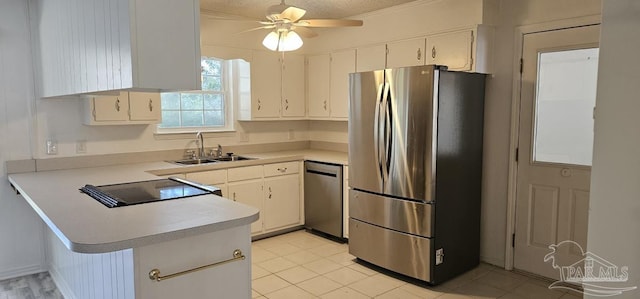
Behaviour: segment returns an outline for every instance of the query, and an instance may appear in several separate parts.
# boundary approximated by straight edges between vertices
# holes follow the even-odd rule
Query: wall
[[[30,273],[38,272],[44,269],[44,259],[42,238],[43,228],[43,223],[27,203],[12,190],[7,179],[5,161],[10,160],[31,158],[31,122],[30,111],[33,100],[33,84],[30,53],[31,53],[27,15],[27,2],[22,0],[3,0],[0,6],[0,169],[0,280],[9,277]]]
[[[640,76],[640,61],[637,57],[640,47],[640,5],[637,0],[605,0],[603,6],[598,84],[597,90],[593,164],[591,180],[591,190],[587,250],[620,267],[628,266],[628,283],[619,283],[613,287],[640,287],[640,259],[638,255],[640,248],[640,219],[638,215],[640,211],[640,174],[638,170],[640,166],[640,135],[638,135],[640,103],[638,99]],[[624,293],[614,298],[640,298],[640,288]],[[584,298],[596,298],[591,295]]]
[[[567,19],[600,14],[601,0],[523,0],[519,1],[505,0],[500,0],[499,7],[499,14],[494,51],[495,72],[487,82],[487,90],[485,102],[485,133],[483,187],[481,254],[484,260],[497,265],[504,265],[505,261],[507,196],[511,108],[514,61],[515,28],[519,26],[553,22]]]

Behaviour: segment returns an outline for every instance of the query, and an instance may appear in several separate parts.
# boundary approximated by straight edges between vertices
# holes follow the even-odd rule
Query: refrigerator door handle
[[[383,163],[382,154],[382,140],[381,135],[382,127],[381,118],[383,111],[381,111],[382,107],[382,99],[384,87],[384,84],[380,84],[378,87],[376,102],[373,131],[374,145],[374,155],[376,160],[377,166],[378,176],[382,182],[382,186],[384,186]]]
[[[384,142],[385,149],[384,162],[385,176],[385,180],[389,180],[388,179],[390,172],[391,158],[393,137],[392,139],[393,131],[393,113],[390,86],[387,82],[385,89],[383,99],[383,104],[385,108],[384,117],[385,117],[384,134],[385,137]]]

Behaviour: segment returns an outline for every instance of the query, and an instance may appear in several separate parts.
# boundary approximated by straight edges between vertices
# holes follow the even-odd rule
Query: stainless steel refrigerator
[[[439,66],[419,66],[350,74],[349,155],[349,214],[349,252],[363,261],[433,284],[437,284],[473,268],[479,264],[480,209],[483,132],[483,118],[485,75],[481,74],[448,71]]]

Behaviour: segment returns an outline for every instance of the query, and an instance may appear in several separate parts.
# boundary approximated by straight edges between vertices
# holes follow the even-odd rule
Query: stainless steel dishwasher
[[[343,203],[342,199],[343,181],[343,173],[342,165],[310,161],[306,161],[304,174],[305,226],[306,228],[340,238],[343,238]]]

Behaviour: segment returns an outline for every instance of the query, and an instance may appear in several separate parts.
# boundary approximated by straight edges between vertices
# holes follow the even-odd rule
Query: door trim
[[[518,146],[519,134],[520,104],[521,83],[520,64],[523,49],[524,35],[534,33],[549,31],[559,30],[592,25],[597,25],[601,23],[601,14],[587,16],[556,21],[537,24],[520,26],[515,28],[513,65],[512,72],[513,76],[512,83],[511,117],[510,128],[509,153],[508,174],[506,227],[504,269],[513,271],[514,259],[513,237],[515,232],[516,220],[516,200],[517,172],[516,151]]]

